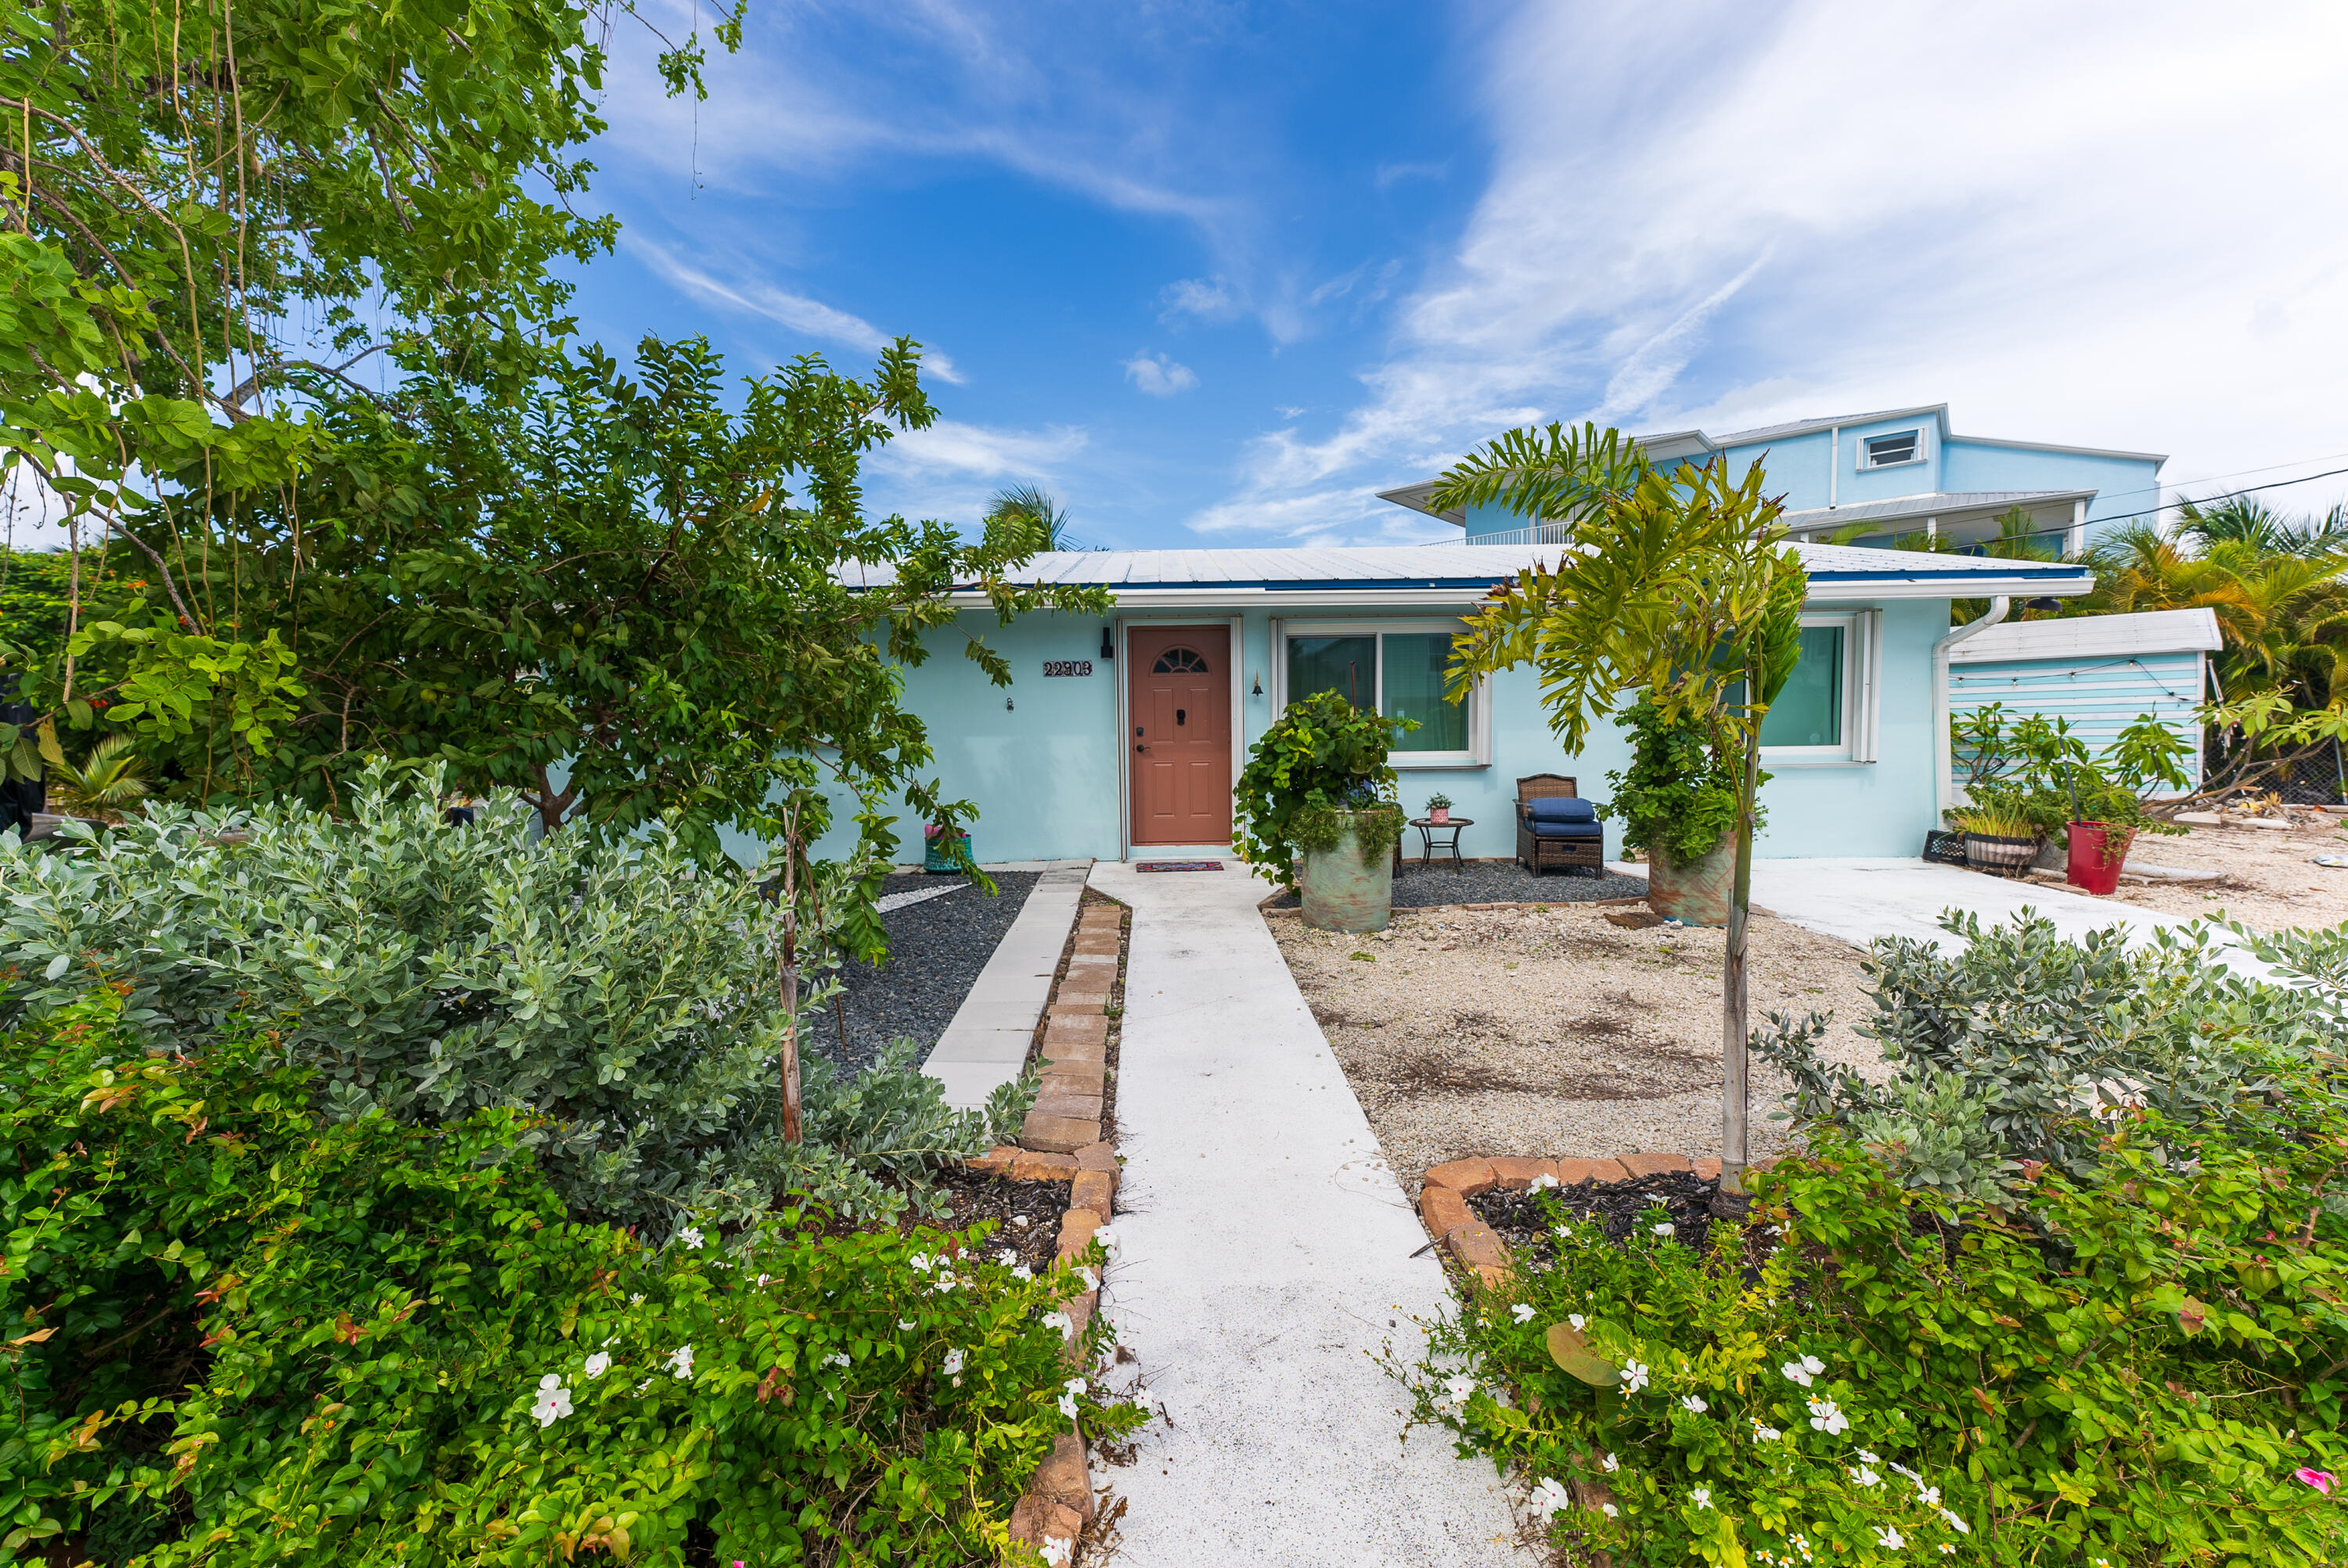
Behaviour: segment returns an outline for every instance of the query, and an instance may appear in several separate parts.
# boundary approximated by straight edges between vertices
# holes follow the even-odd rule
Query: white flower
[[[1698,1487],[1692,1490],[1690,1500],[1696,1507],[1707,1509],[1712,1508],[1711,1494],[1707,1488]]]
[[[1619,1460],[1615,1455],[1610,1452],[1603,1456],[1601,1462],[1601,1469],[1608,1473],[1616,1472],[1619,1469]]]
[[[1839,1410],[1835,1401],[1830,1399],[1813,1399],[1807,1401],[1810,1415],[1809,1423],[1814,1429],[1834,1435],[1849,1430],[1849,1423],[1846,1415]]]
[[[584,1364],[584,1375],[591,1379],[600,1378],[611,1366],[612,1358],[608,1354],[599,1351],[588,1357]]]
[[[939,1261],[929,1255],[917,1253],[908,1259],[909,1265],[915,1269],[925,1273],[936,1266]]]
[[[1622,1372],[1622,1386],[1625,1391],[1635,1392],[1644,1388],[1649,1380],[1650,1368],[1635,1360],[1627,1361]]]
[[[1651,1228],[1653,1235],[1663,1237],[1673,1236],[1675,1233],[1675,1225],[1669,1220],[1653,1225]]]
[[[1862,1488],[1872,1488],[1879,1484],[1881,1479],[1879,1474],[1870,1467],[1861,1466],[1853,1469],[1850,1472],[1853,1481]]]
[[[644,1301],[645,1297],[642,1293],[631,1294],[629,1300],[632,1306],[640,1305]]]
[[[942,1366],[942,1372],[951,1377],[960,1375],[965,1364],[965,1353],[960,1348],[949,1348],[944,1356]]]
[[[1084,1282],[1087,1291],[1096,1291],[1099,1288],[1100,1277],[1097,1270],[1086,1265],[1078,1270],[1079,1276]]]
[[[901,1318],[897,1321],[900,1331],[911,1331],[917,1327],[913,1320]]]
[[[1023,1281],[1032,1280],[1034,1276],[1032,1268],[1023,1263],[1014,1266],[1011,1271],[1014,1277]]]
[[[1444,1385],[1449,1400],[1463,1407],[1478,1387],[1477,1379],[1470,1375],[1463,1373],[1455,1375],[1446,1380]]]
[[[1939,1544],[1938,1550],[1945,1555],[1953,1555],[1957,1549],[1953,1543],[1944,1542]],[[2098,1568],[2108,1568],[2108,1564],[2103,1560],[2097,1559]]]
[[[1612,1503],[1604,1503],[1601,1505],[1601,1511],[1605,1517],[1611,1519],[1618,1517],[1619,1512],[1615,1505]]]
[[[1570,1498],[1566,1489],[1553,1478],[1543,1478],[1529,1498],[1529,1505],[1545,1522],[1552,1518],[1554,1514],[1570,1505]]]
[[[1041,1550],[1042,1556],[1050,1568],[1065,1568],[1073,1559],[1073,1542],[1063,1537],[1046,1536]]]
[[[1533,1178],[1528,1184],[1528,1191],[1536,1192],[1556,1188],[1560,1184],[1555,1176],[1544,1172]]]
[[[569,1389],[563,1386],[559,1374],[549,1373],[541,1378],[531,1410],[542,1428],[551,1425],[553,1421],[573,1413]]]
[[[1079,1414],[1076,1394],[1066,1393],[1062,1396],[1057,1402],[1057,1406],[1064,1418],[1073,1421],[1076,1419]]]
[[[1567,1320],[1569,1325],[1575,1332],[1581,1332],[1585,1327],[1586,1319],[1582,1314],[1569,1314]]]
[[[1699,1396],[1692,1394],[1682,1397],[1681,1402],[1684,1408],[1692,1413],[1702,1414],[1708,1409],[1707,1403]]]
[[[1074,1333],[1074,1320],[1066,1313],[1054,1310],[1046,1312],[1041,1316],[1040,1322],[1045,1326],[1053,1328],[1064,1336]]]
[[[1076,1377],[1066,1380],[1064,1386],[1067,1391],[1073,1394],[1083,1394],[1087,1387],[1086,1380],[1082,1377]]]
[[[1963,1518],[1949,1508],[1942,1506],[1939,1511],[1941,1516],[1949,1524],[1962,1534],[1970,1534],[1970,1525]]]
[[[1926,1507],[1938,1508],[1941,1503],[1941,1492],[1938,1487],[1920,1485],[1919,1499]]]
[[[689,1379],[693,1374],[694,1352],[691,1345],[686,1345],[671,1353],[666,1360],[675,1377],[680,1379]]]
[[[937,1293],[947,1293],[954,1289],[959,1282],[949,1273],[942,1273],[931,1288]]]
[[[998,1249],[995,1256],[998,1263],[1005,1265],[1011,1264],[1016,1261],[1017,1255],[1014,1250],[1009,1248]]]
[[[762,1273],[757,1276],[757,1285],[763,1288],[771,1281],[771,1276]]]
[[[1887,1550],[1895,1552],[1903,1548],[1906,1543],[1903,1538],[1895,1527],[1885,1526],[1877,1531],[1878,1542]]]
[[[839,1367],[845,1368],[851,1365],[851,1358],[845,1352],[835,1352],[826,1355],[821,1364],[826,1367]]]
[[[1119,1245],[1119,1239],[1114,1226],[1103,1225],[1094,1232],[1094,1237],[1107,1251],[1114,1253]]]
[[[1813,1373],[1801,1362],[1790,1361],[1781,1366],[1781,1373],[1788,1379],[1805,1387],[1812,1386]]]
[[[1862,1448],[1857,1451],[1857,1456],[1862,1462],[1871,1465],[1881,1462],[1879,1456],[1873,1452]]]
[[[1756,1443],[1782,1440],[1784,1434],[1780,1430],[1760,1424],[1756,1421],[1754,1427],[1754,1439]]]
[[[694,1226],[685,1226],[677,1233],[677,1240],[689,1248],[699,1249],[704,1244],[704,1235],[701,1230]]]
[[[1813,1356],[1804,1355],[1800,1359],[1800,1364],[1804,1368],[1814,1376],[1823,1375],[1827,1369],[1824,1363]]]
[[[1512,1316],[1516,1324],[1522,1325],[1529,1323],[1536,1315],[1534,1307],[1530,1304],[1518,1303],[1512,1308]]]

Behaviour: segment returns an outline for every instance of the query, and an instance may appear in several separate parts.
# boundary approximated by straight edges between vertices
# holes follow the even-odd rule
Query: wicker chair
[[[1601,834],[1560,836],[1537,832],[1529,810],[1529,802],[1544,799],[1578,798],[1577,780],[1568,776],[1544,773],[1517,779],[1516,833],[1518,862],[1536,875],[1550,867],[1588,867],[1593,876],[1603,876]]]

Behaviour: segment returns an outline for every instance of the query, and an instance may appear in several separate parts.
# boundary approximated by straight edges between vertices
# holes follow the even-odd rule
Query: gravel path
[[[997,872],[991,875],[1002,891],[991,897],[975,886],[885,910],[880,917],[891,941],[891,955],[875,968],[851,962],[839,972],[844,989],[837,1007],[827,1007],[807,1044],[847,1072],[860,1072],[871,1064],[886,1043],[901,1036],[915,1040],[924,1055],[943,1032],[1035,884],[1039,873]],[[883,896],[929,891],[945,879],[913,872],[889,876]],[[842,1050],[838,1020],[844,1011],[847,1026],[846,1050]]]
[[[1406,854],[1403,870],[1394,877],[1392,904],[1395,908],[1412,908],[1450,904],[1513,902],[1581,903],[1611,898],[1644,897],[1648,887],[1644,878],[1608,875],[1592,877],[1585,870],[1550,871],[1536,876],[1513,861],[1468,861],[1457,866],[1441,860],[1422,867],[1414,854]],[[1269,907],[1297,907],[1298,899],[1284,894]]]

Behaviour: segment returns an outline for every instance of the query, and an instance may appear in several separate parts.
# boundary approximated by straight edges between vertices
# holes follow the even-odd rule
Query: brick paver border
[[[1466,1200],[1488,1191],[1525,1191],[1544,1175],[1562,1188],[1591,1184],[1603,1184],[1676,1172],[1690,1173],[1705,1181],[1718,1178],[1722,1161],[1709,1157],[1692,1160],[1680,1154],[1637,1152],[1612,1157],[1544,1160],[1517,1157],[1468,1158],[1439,1163],[1426,1173],[1420,1201],[1420,1215],[1429,1234],[1466,1272],[1485,1286],[1502,1285],[1513,1270],[1510,1256],[1499,1235],[1474,1215]],[[1764,1170],[1776,1163],[1776,1155],[1752,1162],[1750,1169]]]

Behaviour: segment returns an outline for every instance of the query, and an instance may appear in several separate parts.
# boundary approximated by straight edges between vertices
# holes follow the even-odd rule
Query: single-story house
[[[1036,558],[1017,575],[1025,581],[1102,584],[1116,600],[1107,620],[1037,613],[1001,628],[974,592],[957,626],[933,633],[933,657],[904,673],[906,703],[928,724],[942,786],[978,806],[973,849],[982,861],[1161,856],[1225,849],[1231,838],[1232,786],[1250,747],[1291,699],[1324,688],[1420,723],[1395,756],[1402,804],[1419,816],[1431,793],[1449,795],[1468,857],[1511,856],[1516,778],[1540,772],[1574,775],[1584,795],[1604,800],[1607,773],[1627,765],[1626,741],[1610,725],[1569,756],[1550,729],[1532,670],[1506,671],[1456,707],[1442,701],[1444,666],[1463,616],[1553,546],[1441,546],[1052,553]],[[1798,542],[1810,578],[1801,665],[1765,730],[1765,854],[1797,856],[1912,855],[1937,819],[1937,782],[1947,779],[1945,687],[1952,600],[2077,595],[2093,585],[2084,566]],[[1000,690],[960,653],[963,634],[982,638],[1010,659],[1015,682]],[[919,823],[900,824],[909,847],[919,847]],[[1618,828],[1608,825],[1606,854],[1620,854]]]
[[[2208,659],[2224,645],[2215,610],[2199,607],[2169,610],[2032,620],[1994,625],[1952,646],[1949,702],[1957,714],[1996,702],[2011,714],[2065,718],[2091,753],[2101,751],[2141,714],[2153,714],[2188,747],[2188,771],[2198,788],[2202,761],[2201,730],[2195,714],[2201,703],[2215,697]]]

